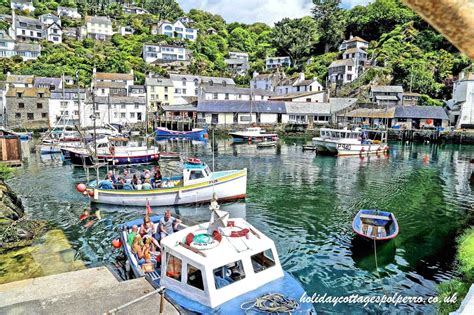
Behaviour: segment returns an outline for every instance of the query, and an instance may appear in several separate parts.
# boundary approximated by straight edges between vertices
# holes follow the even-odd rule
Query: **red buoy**
[[[114,239],[112,242],[112,246],[116,249],[120,248],[122,245],[121,241],[118,239]]]
[[[81,193],[85,192],[87,188],[85,184],[81,183],[80,183],[76,186],[76,190]]]
[[[94,190],[88,190],[88,193],[90,197],[93,197],[94,195]]]

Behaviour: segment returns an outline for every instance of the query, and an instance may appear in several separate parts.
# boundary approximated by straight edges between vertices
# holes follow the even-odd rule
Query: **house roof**
[[[16,43],[15,46],[15,51],[28,51],[37,52],[41,52],[41,47],[39,44],[31,43]]]
[[[308,86],[314,83],[315,82],[317,82],[317,80],[314,80],[308,79],[306,80],[305,80],[295,83],[297,84],[292,85],[296,87],[301,86]]]
[[[21,23],[27,23],[27,28],[30,26],[34,25],[35,26],[40,26],[42,27],[43,25],[38,19],[24,16],[16,16],[16,23],[17,27],[21,27],[18,25]],[[36,28],[31,28],[34,30],[41,30]],[[21,28],[24,28],[22,25]]]
[[[337,112],[341,110],[345,109],[357,103],[357,98],[331,98],[330,97],[329,102],[331,105],[331,111],[333,112]]]
[[[416,97],[420,97],[422,95],[418,93],[408,92],[404,92],[403,97],[408,96]]]
[[[371,86],[370,88],[372,92],[381,93],[403,93],[403,87],[401,86]]]
[[[359,48],[353,47],[355,48],[350,48],[346,50],[345,50],[343,54],[361,53],[367,53],[366,51],[360,48]]]
[[[146,87],[143,85],[133,85],[129,86],[129,89],[143,89]]]
[[[127,87],[126,83],[122,82],[97,82],[93,85],[97,88],[119,88],[126,89]]]
[[[43,93],[46,98],[50,96],[50,93],[49,89],[45,88],[30,88],[16,87],[12,87],[14,88],[9,88],[6,94],[6,97],[17,97],[17,93],[23,93],[22,97],[37,97],[39,93]]]
[[[133,74],[129,73],[107,73],[97,72],[95,75],[95,79],[98,80],[133,80]]]
[[[234,58],[232,59],[225,59],[225,63],[228,64],[232,64],[236,65],[241,64],[247,64],[249,63],[248,60],[241,58]]]
[[[34,87],[39,87],[39,85],[47,85],[56,87],[56,88],[60,86],[61,84],[61,78],[40,77],[36,77],[34,81]]]
[[[192,82],[196,79],[201,83],[206,84],[210,82],[211,80],[215,84],[221,84],[225,81],[227,85],[235,85],[235,83],[233,79],[232,78],[216,77],[200,76],[196,75],[184,74],[171,74],[170,77],[171,80],[176,81],[186,79],[184,80]]]
[[[6,83],[17,83],[28,84],[32,84],[34,80],[34,76],[32,75],[15,75],[9,74],[11,75],[7,75]]]
[[[441,107],[433,106],[400,106],[395,108],[395,118],[410,118],[433,119],[438,119],[447,120],[449,119],[447,115],[445,110]]]
[[[211,85],[207,85],[203,87],[203,91],[206,93],[221,93],[238,94],[251,95],[249,94],[258,95],[265,95],[269,96],[274,95],[274,92],[266,90],[260,89],[254,89],[239,87],[231,85],[231,86],[216,85],[210,86]]]
[[[276,95],[271,97],[271,100],[291,100],[297,98],[306,97],[304,96],[309,96],[317,94],[324,93],[324,91],[307,91],[305,92],[300,92],[292,93],[281,95]]]
[[[363,118],[394,118],[395,110],[395,108],[381,109],[359,108],[346,113],[344,116],[348,117]]]
[[[254,112],[263,113],[286,113],[285,103],[281,101],[252,101],[228,100],[224,101],[220,100],[202,100],[198,102],[197,111],[205,113],[235,113],[233,112],[246,113]]]
[[[363,42],[368,43],[367,41],[358,36],[354,36],[356,37],[353,37],[349,39],[344,41],[345,42],[347,43],[352,42]]]
[[[393,95],[376,95],[375,98],[376,100],[387,101],[399,101],[399,98],[397,96]]]
[[[354,66],[354,61],[351,59],[343,59],[341,60],[336,60],[331,63],[329,67],[329,68],[343,66]]]
[[[71,89],[64,89],[64,94],[62,89],[60,90],[51,91],[51,99],[78,99],[74,96],[77,94],[77,89],[73,88],[69,88]],[[80,89],[79,92],[81,95],[81,99],[84,99],[85,94],[85,90],[84,89]]]
[[[0,30],[0,40],[5,41],[14,41],[14,39],[8,35],[8,33],[4,30]]]
[[[153,86],[158,86],[173,87],[173,83],[170,79],[164,78],[159,78],[151,77],[153,78],[147,77],[145,80],[145,85],[148,86],[148,85]]]
[[[112,24],[111,20],[106,16],[86,16],[85,18],[85,22],[87,23],[108,24]]]

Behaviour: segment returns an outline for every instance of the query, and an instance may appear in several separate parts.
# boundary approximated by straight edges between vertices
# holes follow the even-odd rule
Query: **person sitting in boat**
[[[153,188],[151,184],[150,179],[147,178],[147,180],[146,178],[142,186],[142,190],[152,190]]]
[[[131,232],[128,233],[127,238],[127,242],[130,247],[132,247],[134,242],[135,237],[138,235],[138,226],[133,224]]]
[[[161,239],[162,239],[167,236],[174,233],[175,230],[177,230],[177,227],[180,222],[179,220],[171,216],[171,214],[170,210],[166,210],[164,215],[160,220],[159,226],[160,234]]]
[[[145,215],[143,223],[140,228],[139,232],[142,238],[145,239],[150,238],[153,245],[153,250],[155,251],[160,248],[160,246],[154,235],[156,235],[158,230],[158,226],[152,222],[148,215]]]
[[[104,180],[100,181],[99,180],[98,187],[99,189],[110,190],[114,189],[114,185],[112,179],[110,179],[110,177]]]
[[[132,179],[132,175],[130,173],[128,169],[125,169],[123,173],[123,178],[126,180]]]
[[[123,180],[123,185],[122,189],[125,190],[134,190],[134,187],[132,183],[132,180],[130,179],[125,180],[123,177],[122,182]]]
[[[151,179],[151,183],[154,189],[155,188],[160,188],[161,183],[162,179],[162,176],[160,170],[158,169],[154,174],[153,178]]]
[[[117,178],[112,170],[108,171],[105,177],[106,180],[109,179],[114,183],[118,182],[117,181]]]
[[[134,237],[131,248],[133,254],[134,253],[139,261],[137,262],[140,264],[145,262],[144,256],[143,245],[143,241],[141,236],[139,233]]]
[[[132,183],[135,189],[138,189],[139,185],[141,189],[141,185],[142,183],[141,181],[136,174],[134,174],[132,179]]]

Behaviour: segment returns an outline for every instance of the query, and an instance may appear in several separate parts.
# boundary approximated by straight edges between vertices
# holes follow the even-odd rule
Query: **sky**
[[[312,0],[176,0],[186,12],[193,8],[200,9],[216,14],[220,15],[228,22],[240,22],[250,24],[257,22],[263,22],[272,25],[285,17],[294,18],[302,17],[311,14]],[[342,0],[342,6],[345,8],[351,8],[357,5],[366,5],[371,0]]]

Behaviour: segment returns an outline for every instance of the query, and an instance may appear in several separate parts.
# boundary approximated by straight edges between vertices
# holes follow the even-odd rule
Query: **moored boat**
[[[265,141],[257,143],[257,148],[261,148],[276,147],[278,143],[278,141]]]
[[[233,131],[229,132],[229,134],[233,139],[234,142],[255,142],[272,141],[276,141],[278,138],[278,134],[270,133],[266,133],[265,130],[259,127],[250,127],[252,128],[248,128],[244,131]]]
[[[197,128],[190,131],[178,131],[170,130],[167,128],[162,127],[158,127],[155,131],[155,136],[157,139],[164,138],[166,139],[169,138],[173,139],[176,138],[201,139],[206,139],[208,138],[208,134],[206,129]]]
[[[372,154],[383,154],[388,152],[389,148],[387,144],[387,132],[378,130],[357,130],[335,129],[321,128],[320,133],[320,137],[316,137],[312,139],[313,145],[315,146],[318,153],[329,154],[341,156],[354,155],[364,156]]]
[[[160,240],[162,249],[159,258],[160,263],[152,269],[143,268],[130,246],[127,244],[128,234],[133,225],[139,225],[143,220],[136,220],[122,224],[121,235],[123,247],[131,267],[136,277],[145,277],[156,288],[165,288],[165,296],[170,302],[184,310],[200,314],[220,314],[271,313],[278,309],[280,313],[307,314],[316,314],[313,305],[305,301],[300,302],[300,298],[305,295],[305,291],[300,283],[282,268],[274,242],[244,219],[238,218],[228,219],[228,214],[220,210],[213,202],[210,222],[183,228]],[[158,223],[161,216],[151,217],[152,222]]]
[[[366,239],[378,241],[387,241],[394,238],[398,235],[399,231],[398,223],[393,213],[385,211],[375,210],[360,210],[353,220],[352,227],[354,232],[358,235]]]
[[[92,203],[99,203],[129,206],[145,206],[148,202],[153,206],[183,205],[188,204],[206,203],[210,201],[212,195],[215,193],[220,200],[235,200],[245,198],[247,186],[247,169],[237,170],[229,170],[212,172],[206,164],[196,159],[184,163],[182,174],[177,176],[163,177],[160,187],[152,190],[128,190],[116,189],[110,190],[98,189],[95,183],[89,185],[88,192]]]
[[[157,147],[148,147],[144,146],[140,147],[120,147],[109,146],[98,148],[96,161],[105,162],[111,165],[113,165],[147,164],[159,161],[160,153]],[[63,154],[69,154],[71,163],[75,165],[93,165],[95,160],[93,155],[94,149],[90,148],[81,148],[77,149],[71,148],[62,149]]]

